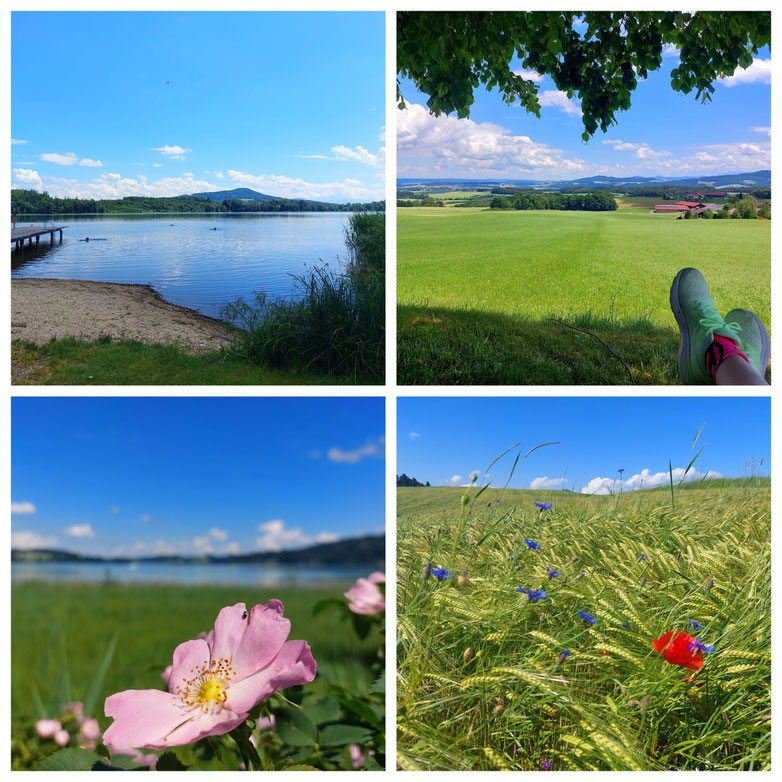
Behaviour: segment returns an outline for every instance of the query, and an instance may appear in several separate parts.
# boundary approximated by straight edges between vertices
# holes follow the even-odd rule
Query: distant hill
[[[283,199],[283,197],[270,195],[261,193],[248,188],[235,188],[237,189],[191,194],[191,197],[204,198],[215,201],[221,202],[227,199],[248,200],[259,202],[274,200],[295,200],[311,204],[330,203],[305,199]]]
[[[277,552],[253,552],[246,554],[220,557],[209,555],[187,556],[167,556],[132,558],[106,558],[81,555],[77,553],[52,549],[40,549],[28,550],[12,549],[12,562],[80,562],[117,563],[134,561],[141,562],[170,563],[268,563],[314,565],[365,565],[369,568],[382,567],[385,559],[385,536],[365,536],[357,538],[347,539],[300,549]]]
[[[422,179],[400,178],[396,181],[401,189],[416,184],[437,187],[447,186],[456,190],[459,186],[474,187],[512,186],[517,187],[537,187],[546,186],[559,188],[583,186],[636,186],[654,184],[668,184],[686,187],[694,187],[707,185],[713,187],[726,187],[730,185],[753,187],[771,187],[771,170],[760,170],[759,171],[722,174],[710,174],[697,177],[631,176],[621,177],[599,176],[586,177],[572,180],[488,179]]]

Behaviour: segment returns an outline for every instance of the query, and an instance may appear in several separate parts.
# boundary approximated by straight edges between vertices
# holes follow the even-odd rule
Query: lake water
[[[344,241],[344,232],[350,213],[330,213],[179,214],[86,216],[57,216],[53,224],[70,226],[63,232],[63,242],[50,245],[48,235],[42,237],[39,245],[12,252],[12,278],[53,278],[125,283],[149,284],[167,300],[218,318],[223,304],[240,296],[251,297],[255,291],[263,291],[272,296],[290,297],[294,291],[290,274],[300,274],[308,266],[328,264],[337,270],[347,253]],[[28,216],[18,221],[18,227],[51,223],[51,219]]]
[[[308,566],[241,564],[180,564],[143,562],[119,563],[90,563],[56,562],[34,563],[12,562],[12,582],[35,581],[58,581],[104,583],[137,583],[141,584],[164,583],[183,585],[235,585],[267,587],[332,585],[353,582],[358,578],[367,576],[371,568],[354,566],[312,567]]]

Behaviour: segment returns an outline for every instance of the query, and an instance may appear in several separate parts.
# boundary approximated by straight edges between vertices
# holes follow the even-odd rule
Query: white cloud
[[[29,169],[19,168],[14,168],[13,171],[16,183],[22,185],[28,185],[34,189],[42,189],[43,185],[42,181],[37,171]]]
[[[547,476],[542,477],[537,477],[532,480],[530,484],[530,489],[534,490],[555,489],[562,488],[562,487],[566,481],[566,477],[558,478],[550,478]]]
[[[451,477],[447,482],[452,485],[456,485],[460,484],[463,480],[463,476],[456,474],[455,474],[451,476]]]
[[[666,157],[670,157],[671,153],[665,150],[654,150],[645,142],[638,143],[621,141],[621,139],[603,139],[602,143],[612,146],[615,151],[632,151],[637,159],[642,160],[656,160]]]
[[[221,551],[225,554],[234,555],[238,555],[241,551],[239,544],[235,542],[230,542],[223,546]]]
[[[722,78],[717,81],[727,87],[731,87],[742,84],[756,83],[771,84],[771,59],[754,58],[752,63],[747,69],[739,68],[730,76]]]
[[[214,549],[212,542],[209,536],[198,536],[193,539],[192,544],[196,551],[203,554],[208,553],[213,553]]]
[[[673,44],[665,44],[662,51],[662,57],[671,57],[680,58],[680,50]]]
[[[144,523],[147,523],[151,521],[151,517],[149,513],[144,513],[140,515],[139,520]]]
[[[63,530],[69,536],[80,538],[91,538],[95,537],[95,532],[89,523],[85,523],[81,524],[75,524],[68,527]]]
[[[533,70],[520,69],[520,70],[513,71],[514,74],[528,81],[532,81],[538,83],[542,82],[545,77],[541,74]]]
[[[32,531],[20,531],[12,533],[12,548],[19,549],[27,549],[50,548],[57,546],[57,538],[54,536],[44,536]]]
[[[36,507],[32,502],[26,501],[21,502],[11,502],[11,513],[17,515],[35,515],[36,511]]]
[[[383,445],[384,441],[384,437],[379,437],[358,448],[351,450],[345,450],[336,446],[329,448],[326,455],[330,461],[338,463],[347,463],[354,464],[360,462],[363,458],[371,456],[383,457],[384,453]]]
[[[668,471],[659,472],[652,474],[649,469],[645,469],[625,480],[619,480],[612,478],[594,477],[586,486],[581,489],[582,494],[606,495],[606,494],[652,488],[669,485],[671,477]],[[673,481],[675,485],[683,481],[688,482],[704,479],[714,479],[723,477],[720,473],[711,470],[704,473],[691,468],[688,474],[683,467],[677,467],[672,470]]]
[[[578,117],[582,116],[582,111],[578,102],[574,99],[569,98],[565,92],[554,90],[547,90],[538,94],[538,99],[541,106],[546,107],[555,107],[569,115]]]
[[[383,186],[366,186],[361,181],[351,178],[346,178],[342,182],[314,183],[281,175],[267,174],[256,175],[231,169],[227,172],[228,176],[236,185],[247,187],[282,197],[341,202],[348,201],[368,201],[384,199],[385,193]]]
[[[211,528],[207,534],[216,540],[221,541],[227,540],[228,534],[225,530],[218,528]]]
[[[329,160],[333,159],[330,156],[317,154],[294,154],[294,157],[302,159],[320,159]]]
[[[153,167],[163,167],[163,164],[161,163],[152,163]]]
[[[70,166],[78,163],[78,158],[73,152],[63,155],[56,153],[45,153],[40,155],[41,160],[54,163],[58,165],[66,166]]]
[[[330,148],[337,160],[354,160],[360,163],[372,166],[379,169],[384,168],[385,162],[385,148],[381,147],[377,153],[373,154],[361,146],[358,146],[353,149],[341,145]]]
[[[153,151],[158,151],[169,159],[178,160],[186,160],[186,153],[192,152],[192,149],[182,147],[178,145],[165,145],[159,148],[149,148]]]
[[[84,158],[79,161],[79,165],[86,167],[103,167],[103,163],[98,160],[93,160],[88,158]]]
[[[12,145],[23,144],[27,144],[28,142],[27,140],[23,140],[11,138],[11,143]]]
[[[516,173],[539,174],[562,176],[582,171],[585,167],[582,160],[565,158],[562,151],[534,141],[529,136],[513,135],[509,129],[490,122],[479,123],[472,120],[443,115],[435,117],[422,105],[412,103],[397,114],[398,126],[399,175],[417,175],[425,171],[430,176],[483,176],[502,175],[506,177]]]
[[[284,519],[275,519],[260,524],[257,529],[263,534],[256,539],[256,545],[260,551],[280,551],[305,547],[317,543],[333,542],[339,539],[335,533],[323,531],[314,536],[307,534],[299,528],[287,528]]]
[[[771,136],[771,126],[750,126],[750,130],[753,132],[769,136]]]
[[[419,439],[422,435],[420,433],[416,432],[410,432],[409,435],[410,439],[413,440]]]

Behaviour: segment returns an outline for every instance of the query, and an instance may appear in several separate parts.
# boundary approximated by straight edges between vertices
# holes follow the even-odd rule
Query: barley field
[[[398,490],[398,765],[402,769],[505,770],[768,770],[770,766],[770,494],[768,478],[692,484],[599,497],[566,492],[445,488],[407,488]],[[701,670],[691,670],[655,651],[652,643],[669,631],[691,633],[700,645],[693,655],[703,659]],[[553,505],[541,512],[534,501]]]

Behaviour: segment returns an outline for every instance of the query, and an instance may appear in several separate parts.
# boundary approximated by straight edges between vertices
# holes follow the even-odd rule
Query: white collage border
[[[386,320],[387,355],[385,385],[347,388],[330,386],[250,387],[214,386],[153,387],[141,386],[74,387],[70,386],[32,387],[10,385],[10,341],[3,342],[0,360],[3,364],[7,394],[0,418],[2,437],[2,486],[7,508],[11,502],[10,459],[10,397],[86,396],[199,396],[384,397],[386,401],[386,534],[387,616],[386,662],[389,673],[387,695],[387,771],[366,773],[376,776],[396,772],[395,689],[395,618],[396,557],[395,552],[396,485],[396,405],[398,397],[475,397],[494,396],[623,397],[771,396],[772,519],[776,516],[779,470],[775,468],[779,435],[776,394],[772,388],[723,386],[699,390],[697,395],[687,386],[632,387],[602,386],[444,386],[416,387],[396,385],[396,208],[396,168],[395,11],[400,10],[562,10],[566,3],[493,0],[487,8],[476,0],[430,0],[426,2],[391,0],[250,1],[246,0],[168,0],[163,4],[151,0],[111,3],[106,0],[78,0],[58,2],[3,0],[3,12],[0,16],[0,39],[4,44],[2,88],[6,135],[10,140],[10,12],[16,10],[165,11],[373,11],[386,13],[386,247],[387,251]],[[781,181],[777,174],[776,129],[782,126],[782,105],[777,77],[781,69],[772,69],[772,188]],[[774,305],[780,298],[780,277],[773,264],[782,235],[779,221],[772,221],[772,332],[779,333],[780,320]],[[588,2],[579,5],[580,10],[670,10],[676,6],[669,2],[622,3]],[[10,556],[2,586],[6,639],[0,650],[3,669],[10,673]],[[668,775],[676,772],[551,772],[564,779],[585,773],[588,780],[636,778],[638,774]],[[739,10],[737,1],[688,2],[687,10]],[[0,714],[0,735],[10,737],[10,689],[5,707]],[[781,680],[772,667],[772,708],[777,716],[782,710],[782,696],[774,685]],[[3,283],[2,312],[5,323],[10,323],[10,279]],[[419,782],[446,774],[452,776],[458,772],[398,772]],[[772,14],[772,40],[782,40],[782,9]],[[772,625],[772,648],[782,648],[782,631],[776,617]],[[775,567],[772,585],[772,617],[780,600]],[[782,746],[772,720],[772,759],[776,759]],[[496,779],[497,772],[469,772],[471,778]],[[770,0],[752,4],[752,10],[774,10]],[[2,191],[6,213],[10,213],[10,189]],[[310,777],[316,772],[265,772]],[[10,156],[4,165],[7,183],[11,181]],[[686,776],[712,774],[720,772],[678,772]],[[329,780],[352,772],[328,772]],[[10,522],[5,536],[10,552]],[[742,776],[753,772],[733,772]]]

